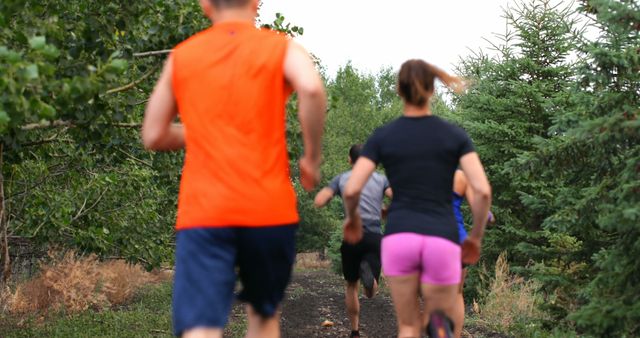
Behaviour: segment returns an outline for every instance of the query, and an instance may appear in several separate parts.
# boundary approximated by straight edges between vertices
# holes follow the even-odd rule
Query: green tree
[[[0,2],[0,171],[0,260],[3,280],[9,277],[8,240],[10,236],[27,237],[43,247],[56,246],[97,253],[104,257],[122,257],[154,266],[171,259],[175,208],[182,153],[148,153],[140,145],[139,131],[144,105],[165,57],[175,45],[210,24],[202,14],[197,2],[191,0],[138,2],[118,0],[106,2],[76,1],[24,1],[9,0]],[[286,23],[282,15],[278,15],[271,26],[288,34],[302,34],[302,28]]]
[[[493,47],[498,56],[490,57],[481,51],[463,60],[459,67],[461,75],[471,80],[472,85],[468,93],[453,99],[455,106],[453,118],[469,132],[481,157],[492,185],[494,194],[494,204],[492,208],[498,219],[498,225],[488,229],[484,247],[484,258],[493,263],[503,250],[510,251],[511,263],[521,267],[526,266],[534,253],[523,249],[518,243],[540,242],[540,236],[534,231],[539,230],[547,210],[525,206],[523,199],[534,192],[547,191],[546,186],[549,182],[524,177],[515,164],[519,155],[535,148],[537,140],[551,137],[549,130],[557,114],[571,107],[572,83],[574,67],[568,56],[576,49],[575,38],[580,34],[575,30],[576,20],[570,7],[555,6],[548,0],[533,0],[520,3],[505,12],[508,30]],[[467,287],[468,294],[476,297],[480,281],[476,270],[472,269]],[[514,271],[525,272],[515,267]]]
[[[175,164],[175,157],[142,153],[139,143],[137,128],[146,94],[150,89],[152,76],[162,63],[158,58],[137,58],[136,52],[157,49],[156,46],[171,46],[203,26],[203,16],[188,15],[198,9],[193,2],[173,2],[133,3],[122,1],[96,3],[88,1],[9,1],[0,2],[0,145],[1,171],[0,189],[6,196],[0,195],[2,206],[0,215],[2,243],[3,280],[9,277],[8,235],[27,236],[39,243],[65,246],[103,254],[120,255],[157,265],[162,252],[169,248],[170,228],[158,227],[168,219],[160,216],[148,204],[155,202],[161,207],[170,201],[155,187],[177,176],[152,170],[145,165],[157,162]],[[130,243],[118,243],[117,238],[129,235]],[[133,209],[123,213],[124,204]]]
[[[554,137],[539,143],[535,150],[521,159],[521,168],[526,170],[528,177],[541,177],[555,183],[552,200],[540,195],[532,196],[526,203],[530,205],[543,205],[551,211],[543,223],[543,228],[539,233],[546,241],[537,249],[557,257],[555,264],[539,262],[535,267],[538,273],[551,280],[562,281],[567,296],[575,301],[565,303],[565,310],[583,332],[597,336],[631,337],[640,334],[640,296],[637,291],[640,280],[640,265],[636,258],[640,253],[640,127],[638,120],[640,111],[640,5],[633,1],[590,0],[583,2],[582,11],[593,18],[600,33],[596,40],[583,42],[581,56],[585,61],[577,73],[578,91],[574,95],[577,108],[558,114],[550,130]]]

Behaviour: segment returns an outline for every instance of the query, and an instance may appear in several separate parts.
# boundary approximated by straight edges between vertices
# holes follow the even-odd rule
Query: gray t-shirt
[[[389,183],[387,179],[384,175],[374,172],[370,177],[363,189],[360,197],[359,210],[365,231],[373,233],[382,233],[381,228],[381,212],[385,189],[389,188]],[[328,185],[336,194],[341,196],[344,188],[351,174],[351,171],[347,171],[333,178]]]

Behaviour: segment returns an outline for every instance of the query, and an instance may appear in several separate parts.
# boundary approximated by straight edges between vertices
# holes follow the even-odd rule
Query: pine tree
[[[532,0],[518,5],[504,14],[507,19],[507,33],[498,37],[502,40],[493,44],[498,57],[492,57],[479,53],[464,60],[459,67],[459,73],[472,80],[473,85],[469,93],[455,99],[456,111],[460,124],[469,132],[484,163],[494,191],[494,211],[498,219],[498,226],[489,230],[484,246],[485,258],[489,261],[494,261],[502,250],[514,251],[517,243],[539,241],[540,237],[536,232],[545,217],[545,210],[526,207],[521,200],[534,191],[544,190],[545,181],[524,179],[518,169],[512,165],[520,154],[535,149],[537,140],[550,138],[549,129],[553,124],[554,116],[571,106],[573,64],[569,57],[575,48],[576,22],[571,8],[553,4],[548,0]],[[526,265],[531,255],[525,251],[519,251],[510,255],[513,264]]]
[[[640,113],[640,5],[637,1],[589,0],[583,2],[582,11],[593,17],[600,33],[596,41],[584,43],[582,57],[585,61],[578,73],[578,90],[574,96],[577,107],[557,116],[551,130],[555,137],[540,143],[534,152],[520,159],[520,165],[531,178],[548,179],[556,184],[549,202],[539,194],[527,200],[526,205],[544,204],[553,212],[543,221],[543,229],[537,233],[545,239],[545,244],[537,249],[553,260],[540,261],[534,269],[551,286],[555,280],[556,293],[565,299],[560,304],[581,331],[598,336],[632,337],[640,334],[640,292],[640,263],[637,259],[640,254],[640,123],[637,118]]]

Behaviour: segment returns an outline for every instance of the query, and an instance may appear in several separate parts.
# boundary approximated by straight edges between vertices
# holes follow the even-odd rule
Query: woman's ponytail
[[[403,98],[405,102],[415,106],[421,107],[427,104],[434,90],[434,80],[437,78],[448,87],[457,93],[464,91],[466,87],[464,81],[457,77],[450,75],[444,71],[422,60],[417,59],[413,59],[405,62],[401,67],[398,77],[398,94]]]
[[[431,72],[444,84],[452,90],[457,93],[461,93],[466,89],[466,85],[464,81],[460,78],[456,76],[452,76],[443,70],[437,67],[425,62],[425,64],[429,67]]]

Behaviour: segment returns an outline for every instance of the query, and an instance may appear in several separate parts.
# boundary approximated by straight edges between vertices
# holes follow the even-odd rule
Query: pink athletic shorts
[[[459,284],[461,280],[461,248],[458,244],[443,238],[412,233],[397,233],[383,237],[381,250],[382,266],[385,276],[402,276],[419,273],[421,282],[426,284],[443,285]]]

